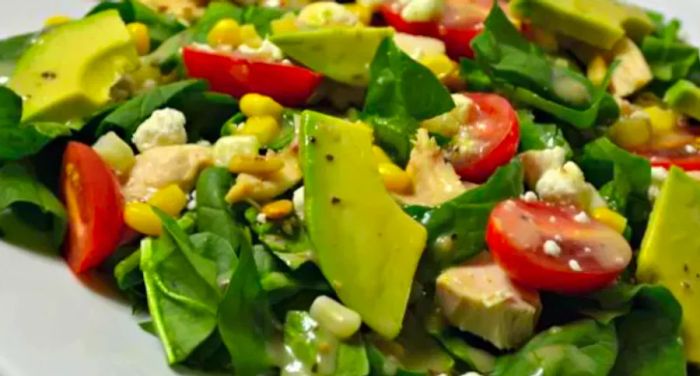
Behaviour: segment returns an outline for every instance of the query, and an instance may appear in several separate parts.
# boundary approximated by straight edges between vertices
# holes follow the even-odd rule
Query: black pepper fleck
[[[326,157],[325,157],[328,162],[330,162],[334,161],[334,156],[330,154],[327,154]]]
[[[686,289],[690,289],[690,284],[686,281],[682,281],[681,284],[682,288]]]
[[[689,268],[688,264],[684,264],[683,267],[684,272],[687,272],[685,273],[689,272]]]
[[[452,233],[454,234],[450,234],[452,235],[450,236],[452,240],[457,240],[458,236],[456,233]]]
[[[341,202],[340,198],[336,197],[332,197],[331,199],[331,203],[334,205],[336,205],[340,203]]]
[[[309,143],[315,144],[316,142],[316,138],[313,136],[311,136],[309,140],[311,142]]]
[[[55,72],[47,71],[41,73],[41,77],[46,80],[52,80],[56,79],[57,76]]]

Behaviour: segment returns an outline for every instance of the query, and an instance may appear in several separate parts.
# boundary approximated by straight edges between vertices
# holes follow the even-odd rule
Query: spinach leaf
[[[137,0],[124,0],[122,1],[106,1],[101,3],[92,9],[87,15],[90,15],[104,11],[113,9],[117,10],[125,23],[139,22],[149,26],[149,34],[154,47],[158,46],[166,40],[176,34],[187,28],[174,17],[158,13]]]
[[[554,327],[538,335],[531,340],[515,354],[502,357],[497,361],[493,376],[539,375],[580,376],[607,376],[614,365],[618,347],[614,325],[601,324],[591,320],[585,320],[560,327]]]
[[[509,164],[499,168],[487,182],[479,187],[468,191],[452,200],[433,208],[428,208],[416,206],[407,207],[406,211],[426,226],[428,233],[428,247],[435,260],[442,264],[451,264],[463,261],[484,250],[486,245],[484,240],[487,221],[491,211],[497,203],[512,197],[518,197],[523,192],[523,170],[520,161],[514,161]],[[440,249],[438,239],[445,238],[453,240],[449,250]]]
[[[295,367],[302,366],[309,374],[316,373],[322,374],[352,376],[363,376],[369,374],[369,364],[364,344],[358,336],[346,341],[340,341],[331,334],[319,327],[318,323],[306,312],[300,311],[291,311],[287,313],[284,329],[284,342],[289,352],[290,357],[282,367],[283,371],[289,367],[289,372]],[[323,363],[334,365],[333,369],[323,369]],[[320,347],[329,345],[332,347],[330,351]],[[335,361],[328,361],[329,357]]]
[[[313,249],[309,238],[303,223],[295,216],[276,221],[268,221],[262,224],[256,220],[260,210],[254,207],[251,207],[245,211],[245,216],[249,223],[251,228],[256,234],[259,240],[273,252],[288,267],[294,271],[304,264],[313,260]]]
[[[448,329],[434,335],[441,344],[454,358],[467,366],[467,370],[474,370],[484,374],[488,374],[493,371],[495,364],[495,357],[486,351],[476,347],[472,346],[459,336],[456,329]]]
[[[656,25],[656,31],[651,35],[645,37],[641,45],[641,49],[656,79],[661,81],[670,82],[685,78],[688,76],[693,65],[697,64],[699,59],[699,54],[698,49],[684,42],[680,37],[681,22],[675,19],[666,22],[661,14],[650,12],[649,15]]]
[[[219,308],[218,321],[218,329],[222,339],[230,354],[236,374],[245,375],[257,375],[266,372],[272,365],[271,358],[267,352],[269,340],[273,330],[273,323],[267,295],[262,287],[252,248],[248,242],[244,241],[241,245],[239,262]]]
[[[152,112],[156,110],[167,106],[178,96],[190,92],[203,92],[207,89],[207,85],[204,81],[194,80],[187,80],[157,87],[150,91],[133,98],[117,108],[102,121],[98,128],[98,134],[103,134],[113,129],[118,129],[124,132],[129,140],[133,134],[141,123],[151,116]]]
[[[450,111],[455,106],[449,92],[431,71],[400,50],[391,39],[387,38],[380,45],[370,67],[370,81],[362,118],[373,126],[378,143],[399,163],[404,164],[408,159],[411,148],[411,141],[419,125],[419,122]]]
[[[10,211],[14,214],[13,221],[21,221],[37,230],[34,236],[44,241],[33,239],[37,245],[44,245],[56,251],[63,241],[67,223],[67,217],[64,207],[51,191],[44,186],[37,180],[26,166],[16,163],[8,163],[0,168],[0,213]],[[11,233],[11,223],[0,226],[0,233]]]
[[[494,6],[485,23],[485,30],[471,42],[477,62],[490,78],[496,88],[514,100],[538,109],[579,128],[590,128],[597,122],[602,122],[616,118],[620,111],[614,100],[604,89],[608,84],[597,87],[581,74],[570,69],[550,62],[540,48],[526,40],[511,23],[499,6]]]
[[[287,10],[280,8],[253,6],[249,6],[244,9],[242,19],[244,24],[251,24],[255,26],[257,32],[262,36],[266,36],[271,33],[270,26],[271,22],[282,17],[282,16],[288,12]]]
[[[141,253],[140,249],[134,252],[116,265],[113,272],[118,288],[127,295],[136,307],[142,306],[147,307],[146,296],[143,274],[140,268]]]
[[[156,66],[160,68],[161,72],[166,73],[170,73],[174,71],[184,76],[185,70],[184,63],[182,57],[182,48],[192,42],[192,29],[187,29],[169,38],[148,55],[143,58],[143,64],[148,64],[152,66]]]
[[[527,111],[519,111],[518,114],[520,126],[520,151],[535,150],[542,150],[552,148],[559,146],[564,148],[567,153],[567,157],[573,156],[573,152],[560,127],[555,124],[541,124],[535,123],[533,115]]]
[[[225,196],[232,185],[234,181],[233,177],[226,169],[214,167],[211,167],[204,170],[200,175],[198,180],[196,189],[197,213],[197,228],[199,232],[208,232],[217,235],[226,240],[235,251],[238,252],[243,240],[246,236],[244,227],[237,222],[234,217],[230,206],[225,200]]]
[[[282,115],[282,129],[275,139],[270,142],[267,146],[271,150],[279,151],[285,148],[292,143],[296,135],[297,128],[300,121],[300,116],[298,112],[294,110],[290,110],[286,109]]]
[[[493,91],[493,83],[488,75],[480,66],[476,61],[464,58],[460,60],[460,74],[461,76],[469,86],[470,90],[477,91]]]
[[[195,234],[190,237],[190,241],[196,252],[208,260],[213,260],[216,267],[216,281],[219,286],[224,285],[229,283],[232,274],[238,264],[238,258],[235,250],[227,240],[215,234],[206,232]]]
[[[28,49],[38,36],[38,33],[29,33],[15,36],[0,40],[0,77],[10,77],[14,71],[17,62],[24,52]]]
[[[217,310],[221,295],[217,282],[218,270],[214,261],[205,259],[201,254],[195,253],[187,235],[174,220],[161,212],[157,211],[163,223],[163,234],[157,239],[147,239],[142,242],[141,253],[141,267],[146,288],[148,305],[156,330],[163,344],[169,363],[174,364],[184,361],[197,347],[211,335],[217,324]]]
[[[189,140],[199,140],[203,139],[214,142],[219,138],[222,125],[235,114],[238,113],[238,101],[230,95],[212,92],[189,91],[189,90],[175,97],[170,104],[172,107],[181,111],[185,114],[187,121],[186,126]]]

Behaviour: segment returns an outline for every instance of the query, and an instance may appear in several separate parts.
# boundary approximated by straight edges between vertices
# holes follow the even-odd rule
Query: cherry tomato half
[[[495,259],[506,271],[511,278],[525,286],[537,289],[570,294],[590,292],[602,288],[614,281],[630,262],[632,255],[630,245],[619,233],[610,228],[587,217],[583,220],[579,210],[572,206],[559,206],[542,202],[526,202],[522,200],[507,200],[496,206],[489,218],[486,237],[487,243]]]
[[[124,230],[123,212],[124,202],[116,176],[95,151],[89,146],[76,142],[70,142],[65,151],[63,160],[61,180],[61,194],[69,216],[68,236],[65,246],[65,255],[69,265],[75,273],[81,273],[99,265],[116,250]]]
[[[420,22],[407,21],[401,15],[402,5],[397,1],[384,4],[380,9],[381,13],[388,24],[400,32],[417,35],[427,36],[439,39],[445,42],[447,53],[453,58],[465,57],[473,58],[474,54],[470,46],[471,42],[484,29],[484,21],[488,15],[493,4],[493,0],[446,0],[442,16],[435,20]],[[502,7],[507,11],[506,2],[499,1]]]
[[[520,138],[519,122],[515,111],[508,100],[498,95],[493,94],[463,93],[474,102],[474,107],[459,132],[453,139],[449,157],[457,173],[464,179],[471,182],[481,183],[488,179],[497,168],[509,162],[516,154]]]
[[[306,68],[289,64],[275,63],[253,60],[233,54],[205,50],[193,47],[185,47],[183,53],[184,62],[190,77],[206,79],[214,91],[229,94],[239,98],[248,93],[256,93],[269,96],[285,106],[296,107],[304,105],[322,81],[322,75]]]

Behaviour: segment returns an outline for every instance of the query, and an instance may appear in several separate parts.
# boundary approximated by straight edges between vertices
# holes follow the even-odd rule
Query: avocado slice
[[[135,46],[125,25],[116,10],[109,10],[56,28],[40,36],[21,58],[9,83],[9,87],[24,98],[23,120],[42,121],[67,121],[81,118],[94,112],[110,100],[110,89],[119,79],[123,73],[137,67],[139,61]]]
[[[606,50],[612,49],[618,41],[626,35],[635,40],[639,41],[655,29],[653,22],[641,8],[611,0],[515,0],[511,2],[511,11],[518,16],[529,18],[534,24],[549,30]]]
[[[373,133],[370,127],[306,110],[302,115],[302,142],[301,153],[305,182],[305,211],[306,223],[320,269],[331,284],[339,297],[346,306],[359,313],[365,323],[384,338],[392,339],[400,333],[415,271],[426,244],[427,230],[405,213],[386,190],[377,169],[372,150]]]
[[[393,29],[389,28],[355,27],[334,27],[314,30],[280,34],[271,37],[271,41],[276,45],[288,56],[301,64],[334,80],[354,86],[366,86],[369,81],[369,67],[380,44],[384,39],[393,35]]]
[[[682,113],[695,119],[700,121],[700,88],[690,81],[684,80],[680,80],[667,91],[664,98],[664,102],[677,111]]]
[[[640,282],[657,283],[667,287],[679,301],[683,309],[683,333],[687,357],[689,361],[696,363],[700,362],[700,323],[697,319],[700,315],[700,238],[697,234],[700,227],[700,183],[676,167],[672,167],[655,203],[642,244],[638,259],[636,275]]]

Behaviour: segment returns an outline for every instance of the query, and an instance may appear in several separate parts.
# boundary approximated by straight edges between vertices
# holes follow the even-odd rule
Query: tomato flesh
[[[606,286],[613,282],[627,266],[631,260],[632,252],[629,244],[620,234],[608,227],[589,218],[582,220],[580,210],[572,206],[563,206],[540,202],[528,202],[521,200],[508,200],[497,205],[492,212],[488,222],[486,240],[495,260],[505,269],[509,277],[525,286],[542,290],[571,294],[591,292]]]
[[[185,47],[183,51],[183,58],[190,77],[205,79],[210,83],[212,90],[223,93],[232,95],[239,98],[248,93],[256,93],[269,96],[285,106],[292,107],[298,107],[304,105],[322,82],[323,76],[306,68],[287,64],[253,60],[233,54],[206,50],[193,47]]]
[[[474,107],[459,132],[453,139],[449,158],[457,173],[464,179],[471,182],[481,183],[487,180],[497,168],[509,162],[516,154],[520,139],[520,130],[517,115],[510,103],[504,98],[496,94],[463,93],[473,102]]]
[[[484,30],[484,22],[493,4],[493,0],[446,0],[442,16],[436,20],[415,22],[405,20],[401,15],[401,5],[397,2],[383,4],[380,11],[386,22],[400,32],[416,35],[428,36],[442,40],[445,44],[448,55],[455,59],[462,57],[473,58],[474,54],[470,42]],[[505,2],[499,1],[500,5],[507,11],[507,6]]]
[[[69,142],[64,154],[61,179],[61,194],[68,211],[69,222],[68,235],[64,251],[69,265],[75,273],[82,273],[99,265],[117,249],[124,230],[123,212],[124,202],[116,176],[95,151],[89,146],[76,142]]]

